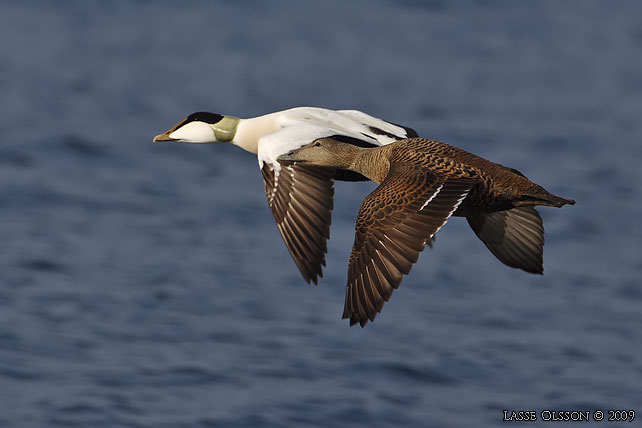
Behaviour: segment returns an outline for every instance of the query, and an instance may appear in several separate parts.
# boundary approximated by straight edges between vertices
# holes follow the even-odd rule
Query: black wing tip
[[[361,318],[358,314],[350,313],[344,310],[344,315],[343,313],[342,319],[349,319],[349,324],[351,328],[357,324],[359,324],[361,328],[364,328],[368,322],[374,322],[374,315],[372,318],[364,317],[366,318]]]
[[[498,257],[498,261],[499,261],[506,266],[512,268],[521,270],[527,273],[538,275],[543,275],[544,273],[543,262],[541,261],[534,263],[530,263],[508,262],[503,260]]]
[[[367,318],[366,320],[360,320],[356,318],[352,318],[351,316],[350,321],[350,327],[352,327],[358,324],[359,324],[361,328],[364,328],[368,322]]]
[[[318,286],[318,280],[323,277],[323,273],[321,269],[320,268],[317,274],[313,276],[312,281],[316,287],[317,284]],[[325,262],[323,261],[322,260],[322,265],[325,266]]]
[[[544,273],[543,265],[538,265],[540,266],[531,266],[517,267],[520,269],[528,273],[539,275],[543,275]]]
[[[506,266],[511,268],[518,269],[530,274],[541,275],[544,273],[543,260],[541,259],[537,261],[533,261],[527,262],[525,261],[521,263],[518,262],[508,263],[498,258],[498,260]]]
[[[323,277],[323,274],[321,270],[315,273],[308,273],[301,270],[301,274],[304,280],[309,284],[311,284],[317,286],[318,284],[318,279]]]

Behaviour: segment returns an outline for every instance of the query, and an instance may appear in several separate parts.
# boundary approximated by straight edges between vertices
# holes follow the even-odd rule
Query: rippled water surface
[[[587,1],[487,2],[406,1],[300,2],[0,1],[0,237],[0,427],[494,427],[502,424],[503,410],[582,410],[635,409],[642,420],[642,222],[642,39],[640,3]],[[421,135],[441,139],[521,171],[551,191],[577,200],[575,207],[541,209],[547,232],[544,277],[506,268],[491,255],[461,219],[453,219],[439,232],[434,250],[427,250],[374,324],[354,329],[341,319],[347,263],[358,205],[373,183],[337,183],[332,233],[324,278],[317,287],[304,284],[281,241],[266,204],[256,158],[233,146],[151,144],[151,138],[193,111],[206,110],[246,117],[300,105],[359,109],[415,128]]]

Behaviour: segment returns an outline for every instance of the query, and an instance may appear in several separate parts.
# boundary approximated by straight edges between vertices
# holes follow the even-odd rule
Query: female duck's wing
[[[363,328],[368,320],[372,321],[396,288],[400,285],[403,275],[408,274],[426,244],[459,206],[475,183],[472,179],[449,178],[432,174],[428,169],[405,163],[392,163],[389,173],[380,186],[365,198],[359,211],[356,222],[355,242],[350,256],[345,304],[343,318],[350,318],[350,326],[359,323]]]
[[[306,165],[281,165],[277,160],[278,156],[303,146],[318,138],[327,137],[336,137],[348,144],[370,147],[378,146],[405,138],[414,131],[401,126],[392,124],[357,111],[338,111],[311,108],[298,110],[282,117],[279,130],[260,137],[258,145],[258,160],[263,176],[267,200],[285,244],[305,280],[316,284],[322,273],[322,267],[325,263],[333,203],[334,178],[337,173],[337,169],[317,167]]]
[[[325,264],[326,242],[329,237],[333,204],[334,181],[335,169],[302,165],[282,165],[276,160],[278,156],[305,145],[318,138],[339,135],[356,138],[370,145],[379,145],[376,139],[350,133],[344,130],[338,130],[331,127],[312,122],[302,122],[294,124],[284,124],[283,128],[259,138],[258,158],[263,177],[268,205],[274,217],[283,240],[295,263],[306,281],[316,283],[322,275],[322,268]]]
[[[497,258],[508,266],[521,269],[527,272],[539,274],[543,274],[543,260],[544,230],[542,220],[535,207],[525,206],[491,213],[471,215],[467,217],[468,222],[475,233]]]
[[[277,176],[274,165],[265,162],[261,170],[263,176],[268,204],[273,215],[280,233],[287,248],[305,280],[317,284],[317,277],[322,277],[322,268],[325,264],[326,242],[329,236],[333,203],[334,179],[333,181],[334,169],[297,165],[281,166]]]

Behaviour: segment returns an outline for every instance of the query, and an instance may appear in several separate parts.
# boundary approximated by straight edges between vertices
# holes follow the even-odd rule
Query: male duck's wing
[[[381,185],[364,199],[356,220],[355,242],[350,256],[344,312],[343,317],[349,318],[351,326],[358,322],[363,328],[368,320],[372,321],[396,288],[400,285],[403,275],[408,274],[426,244],[454,212],[475,183],[469,179],[450,179],[432,174],[429,170],[405,163],[393,163],[388,175]]]
[[[368,133],[381,136],[387,136],[394,139],[400,139],[418,137],[417,133],[414,129],[401,125],[386,121],[382,119],[376,118],[358,110],[340,110],[337,112],[344,115],[355,121],[357,121],[368,127]]]

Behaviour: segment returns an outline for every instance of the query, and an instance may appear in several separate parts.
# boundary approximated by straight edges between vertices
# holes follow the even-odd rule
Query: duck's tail
[[[565,198],[552,194],[541,188],[542,192],[537,192],[533,194],[526,194],[522,195],[513,202],[514,205],[518,207],[523,206],[542,206],[561,207],[565,205],[575,205],[575,200]]]

